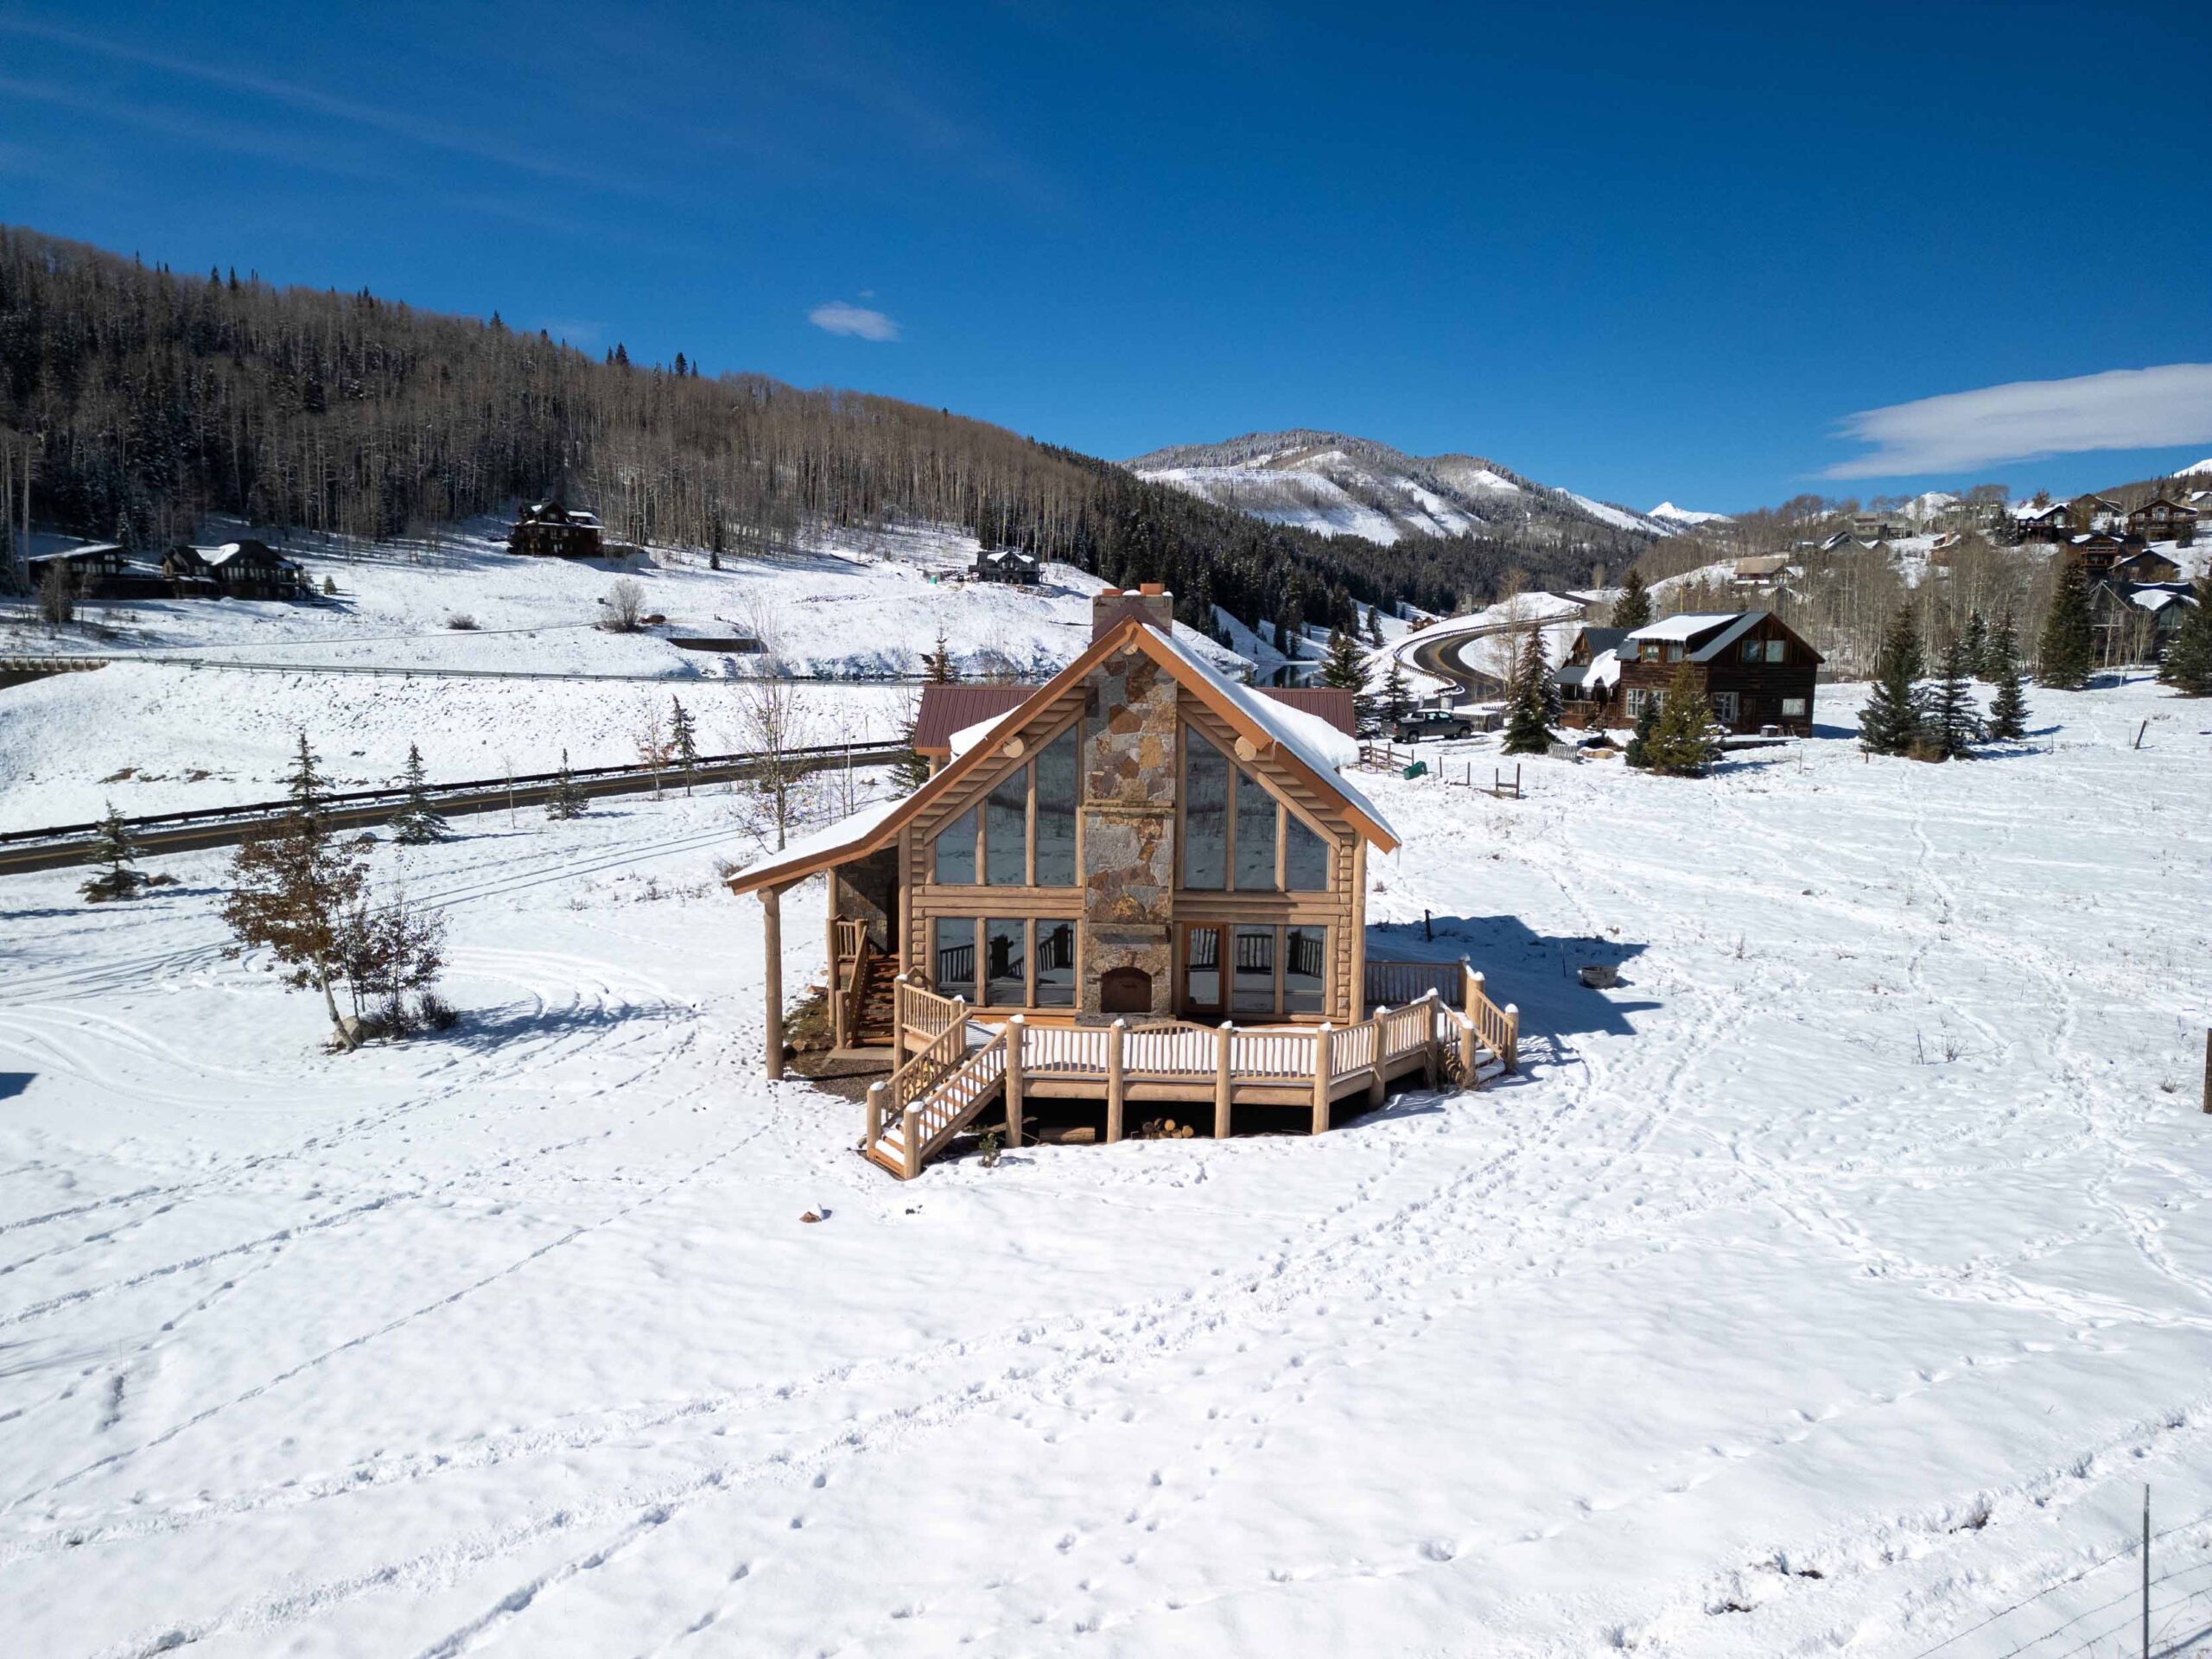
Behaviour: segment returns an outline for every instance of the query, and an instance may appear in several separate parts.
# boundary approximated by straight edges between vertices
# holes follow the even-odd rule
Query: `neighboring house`
[[[1034,585],[1041,581],[1042,568],[1040,560],[1018,549],[1005,548],[988,551],[979,551],[973,573],[976,580]]]
[[[1902,517],[1885,512],[1863,512],[1851,515],[1850,533],[1854,538],[1868,543],[1895,539],[1910,533],[1911,528]]]
[[[2196,601],[2190,584],[2180,581],[2135,582],[2108,580],[2094,586],[2090,594],[2091,622],[2096,660],[2107,667],[2162,660],[2166,646]]]
[[[603,528],[594,513],[570,509],[556,499],[525,505],[509,536],[510,551],[517,555],[566,557],[600,557],[604,552]]]
[[[2183,574],[2179,563],[2169,556],[2147,547],[2126,550],[2110,563],[2107,574],[2111,579],[2126,583],[2163,583],[2178,581]]]
[[[180,596],[215,594],[229,598],[289,600],[299,597],[305,586],[304,572],[298,564],[281,556],[263,541],[242,539],[211,547],[180,545],[164,557],[161,570]]]
[[[1837,531],[1818,543],[1820,550],[1831,552],[1843,550],[1872,551],[1879,542],[1862,539],[1850,531]]]
[[[2011,508],[2012,531],[2017,540],[2056,543],[2063,540],[2082,527],[2072,507],[2068,503],[2052,502],[2040,507],[2025,502]]]
[[[102,594],[109,582],[124,577],[130,565],[119,543],[102,543],[31,555],[24,562],[35,586],[45,581],[49,569],[67,570],[78,593],[90,596]]]
[[[2129,534],[2148,541],[2190,540],[2200,515],[2196,507],[2162,495],[2152,499],[2126,515],[2126,528]]]
[[[2075,529],[2118,535],[2126,531],[2129,515],[2126,510],[2117,503],[2097,494],[2086,494],[2074,499],[2068,504]]]
[[[1384,1084],[1452,1018],[1420,988],[1488,1009],[1465,964],[1378,964],[1366,958],[1368,857],[1399,845],[1389,823],[1338,770],[1357,762],[1359,745],[1331,721],[1224,678],[1173,626],[1171,596],[1154,587],[1094,597],[1092,642],[1065,670],[994,716],[978,688],[944,688],[939,716],[978,715],[945,738],[948,762],[912,794],[866,809],[728,878],[732,891],[761,896],[767,932],[769,1072],[781,1073],[780,893],[815,873],[830,876],[833,1016],[842,1037],[880,962],[893,973],[892,1077],[871,1090],[864,1150],[878,1163],[908,1176],[991,1102],[1007,1101],[1005,1134],[1024,1134],[1024,1101],[1103,1103],[1103,1140],[1120,1139],[1126,1101],[1211,1102],[1217,1135],[1241,1102],[1308,1107],[1318,1131],[1340,1096],[1379,1100]]]
[[[2116,563],[2137,550],[2121,537],[2107,532],[2084,532],[2067,537],[2061,544],[2061,550],[2069,561],[2080,565],[2087,580],[2093,584],[2111,575]]]
[[[1662,701],[1680,669],[1688,664],[1711,705],[1717,722],[1733,734],[1754,733],[1769,725],[1796,734],[1810,734],[1817,671],[1824,658],[1769,611],[1728,613],[1688,613],[1670,617],[1614,639],[1612,630],[1584,630],[1568,652],[1567,666],[1584,670],[1572,683],[1561,675],[1562,704],[1580,715],[1567,723],[1615,728],[1634,725],[1649,700]]]
[[[1778,585],[1788,569],[1789,562],[1787,555],[1769,555],[1738,558],[1733,564],[1733,582],[1735,586],[1771,588]]]

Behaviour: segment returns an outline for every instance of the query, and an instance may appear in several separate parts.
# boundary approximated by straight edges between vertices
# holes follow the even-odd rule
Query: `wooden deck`
[[[1088,1025],[1035,1021],[1018,1014],[999,1024],[977,1020],[962,1000],[943,998],[911,979],[898,982],[894,997],[898,1046],[916,1052],[868,1092],[863,1153],[880,1166],[908,1179],[995,1104],[1007,1144],[1019,1146],[1028,1100],[1076,1099],[1104,1103],[1106,1141],[1122,1139],[1126,1106],[1158,1103],[1212,1103],[1214,1135],[1227,1137],[1238,1104],[1306,1108],[1315,1134],[1327,1129],[1333,1104],[1349,1097],[1379,1105],[1389,1083],[1419,1071],[1427,1083],[1479,1086],[1486,1065],[1510,1071],[1517,1061],[1517,1011],[1490,1002],[1482,977],[1463,963],[1369,963],[1369,989],[1423,986],[1405,1007],[1380,1008],[1349,1027],[1212,1027],[1181,1021]]]

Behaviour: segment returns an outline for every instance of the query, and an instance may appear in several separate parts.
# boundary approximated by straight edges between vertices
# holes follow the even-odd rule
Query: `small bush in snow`
[[[613,582],[602,603],[607,613],[601,624],[607,632],[634,632],[640,629],[644,611],[644,591],[641,585],[632,579],[625,576]]]
[[[454,631],[476,631],[479,626],[473,615],[467,613],[454,613],[447,618],[446,625],[448,629]]]

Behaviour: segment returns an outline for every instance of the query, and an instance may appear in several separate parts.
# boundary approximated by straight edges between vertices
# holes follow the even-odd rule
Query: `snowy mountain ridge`
[[[1417,457],[1376,441],[1314,429],[1249,433],[1218,443],[1167,446],[1122,463],[1140,476],[1264,519],[1333,535],[1352,535],[1388,545],[1408,536],[1519,533],[1571,541],[1599,529],[1653,538],[1676,534],[1707,516],[1643,514],[1572,491],[1544,485],[1495,461],[1462,453]]]

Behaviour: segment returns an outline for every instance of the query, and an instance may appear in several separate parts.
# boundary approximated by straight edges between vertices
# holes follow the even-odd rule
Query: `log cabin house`
[[[1769,611],[1750,611],[1730,613],[1688,613],[1669,617],[1631,632],[1589,627],[1580,632],[1556,677],[1562,694],[1562,724],[1580,728],[1633,727],[1648,698],[1662,698],[1682,667],[1689,666],[1712,707],[1715,721],[1732,734],[1754,734],[1769,726],[1793,734],[1810,734],[1820,654]]]
[[[179,545],[164,556],[161,570],[180,596],[214,594],[228,598],[291,600],[299,596],[306,583],[302,567],[276,552],[265,542],[247,538],[210,547]]]
[[[584,558],[602,556],[604,550],[602,526],[594,513],[569,508],[557,499],[525,504],[509,535],[510,552],[520,556]]]
[[[1411,1073],[1476,1080],[1485,1058],[1511,1065],[1518,1015],[1488,1001],[1481,976],[1459,963],[1384,963],[1365,954],[1366,861],[1399,844],[1385,817],[1338,770],[1357,760],[1357,745],[1328,720],[1226,679],[1175,634],[1170,596],[1154,587],[1097,595],[1088,649],[1042,687],[942,687],[938,721],[973,715],[965,728],[933,734],[943,764],[918,791],[856,813],[729,877],[730,889],[761,898],[766,935],[766,1068],[773,1078],[784,1065],[780,894],[810,875],[829,877],[829,997],[838,1045],[887,1047],[892,1075],[870,1089],[863,1152],[905,1178],[979,1119],[1019,1144],[1027,1101],[1090,1102],[1103,1106],[1103,1140],[1120,1140],[1128,1103],[1180,1102],[1211,1107],[1215,1134],[1227,1135],[1237,1105],[1295,1106],[1319,1132],[1340,1099],[1379,1102],[1387,1083]]]
[[[1001,548],[997,550],[979,551],[972,573],[976,580],[1020,585],[1037,585],[1042,580],[1042,563],[1039,558],[1017,548]]]
[[[2200,515],[2195,507],[2163,495],[2154,497],[2126,515],[2127,533],[2147,541],[2191,540]]]
[[[2010,527],[2015,541],[2057,543],[2083,526],[2078,522],[2075,510],[2068,503],[2052,502],[2039,505],[2031,503],[2016,504],[2010,511]]]

